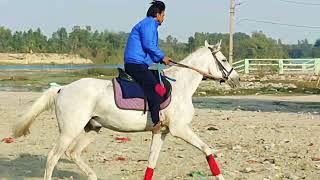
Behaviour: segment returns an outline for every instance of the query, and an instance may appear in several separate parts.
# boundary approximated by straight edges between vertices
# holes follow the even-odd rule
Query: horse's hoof
[[[218,174],[220,175],[216,176],[216,179],[219,180],[225,180],[223,176],[221,175],[223,174]]]
[[[88,176],[88,180],[97,180],[97,178],[96,174],[91,174]]]

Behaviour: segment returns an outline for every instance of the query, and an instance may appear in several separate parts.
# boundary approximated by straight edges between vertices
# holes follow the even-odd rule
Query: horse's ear
[[[220,39],[220,41],[215,45],[214,46],[214,50],[216,51],[220,51],[221,49],[222,39]]]
[[[218,44],[219,50],[221,48],[222,40],[221,38]]]
[[[207,40],[205,40],[205,47],[207,47],[208,49],[209,45],[209,44]]]
[[[207,40],[205,40],[205,47],[210,48],[208,49],[212,49],[214,46],[209,44]]]

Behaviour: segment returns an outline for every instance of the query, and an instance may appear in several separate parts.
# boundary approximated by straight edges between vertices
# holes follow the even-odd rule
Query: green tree
[[[316,41],[314,45],[314,47],[320,48],[320,39],[316,40]]]
[[[12,35],[10,30],[3,27],[0,27],[0,52],[6,52],[10,51],[9,52],[13,50],[12,43]]]
[[[50,52],[65,53],[69,53],[71,49],[70,45],[69,44],[69,36],[65,28],[61,27],[63,28],[59,28],[58,31],[53,33],[51,38],[50,38],[48,42],[49,46],[49,48],[48,48]]]
[[[27,31],[17,31],[13,33],[8,29],[0,26],[0,52],[41,52],[64,53],[74,53],[86,58],[90,58],[97,63],[123,63],[123,56],[124,50],[129,33],[123,32],[97,31],[93,31],[89,25],[82,29],[77,26],[72,32],[68,33],[65,27],[61,27],[48,38],[44,36],[39,28],[35,30],[30,29]],[[263,32],[259,31],[249,35],[239,32],[234,34],[234,56],[235,60],[240,60],[246,58],[287,58],[320,57],[319,49],[320,45],[320,39],[317,40],[314,45],[309,43],[308,40],[300,40],[295,44],[283,44],[280,39],[276,40],[266,36]],[[177,61],[181,60],[200,47],[204,45],[204,41],[207,40],[212,44],[216,43],[222,40],[222,51],[227,57],[229,49],[228,43],[229,41],[229,34],[225,33],[204,33],[196,32],[194,35],[188,38],[188,43],[180,42],[174,37],[170,35],[163,40],[159,39],[159,43],[162,50],[173,59]]]

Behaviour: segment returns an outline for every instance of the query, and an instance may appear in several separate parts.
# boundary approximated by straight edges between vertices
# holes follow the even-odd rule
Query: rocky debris
[[[311,160],[314,161],[320,162],[320,157],[312,157]]]
[[[188,172],[188,176],[195,178],[199,178],[200,176],[200,179],[204,178],[205,174],[203,172],[199,171],[193,171],[189,173]]]
[[[268,151],[272,151],[274,149],[275,145],[276,144],[265,144],[264,147],[265,150]]]
[[[264,159],[263,162],[264,163],[276,164],[275,163],[275,159],[270,159],[272,158],[268,159]]]
[[[206,130],[213,131],[215,131],[220,130],[214,127],[210,127]]]
[[[240,171],[240,172],[247,173],[251,173],[255,172],[255,170],[249,167],[247,167],[241,170]]]
[[[203,91],[199,92],[198,91],[198,95],[205,96],[207,95],[207,93]]]
[[[211,93],[217,93],[222,95],[225,94],[237,94],[244,90],[258,90],[257,95],[262,93],[266,91],[271,93],[284,92],[292,93],[293,91],[297,91],[298,86],[291,82],[297,82],[299,81],[307,83],[313,81],[317,81],[319,77],[314,75],[267,75],[263,77],[259,77],[254,75],[245,75],[241,74],[241,87],[235,88],[237,89],[233,89],[226,83],[219,84],[219,82],[207,80],[202,81],[200,84],[199,92],[197,92],[197,95],[202,96],[206,96]],[[304,85],[300,83],[299,87],[304,93],[309,94],[314,94],[315,92],[309,90],[304,88],[303,89]],[[250,92],[252,91],[247,91]]]
[[[239,145],[235,145],[237,146],[233,146],[232,149],[233,151],[240,152],[242,149],[243,148]]]
[[[241,81],[261,82],[263,82],[273,80],[279,80],[283,81],[286,80],[290,81],[292,80],[297,81],[295,80],[302,81],[316,81],[318,80],[318,76],[310,74],[286,74],[282,75],[276,74],[265,75],[262,77],[257,76],[259,75],[250,74],[252,75],[242,74],[241,75]]]

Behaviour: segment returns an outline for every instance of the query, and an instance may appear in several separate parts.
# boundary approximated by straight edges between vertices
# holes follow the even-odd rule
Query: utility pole
[[[231,64],[232,66],[233,60],[233,40],[234,28],[234,24],[235,8],[235,0],[230,0],[230,17],[229,24],[230,22],[229,29],[229,64]]]

